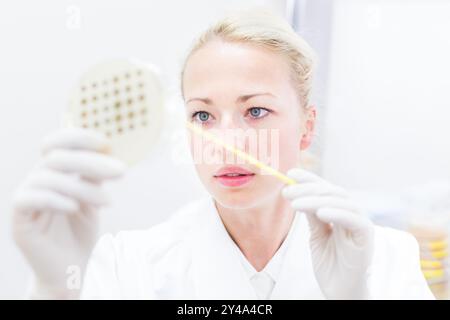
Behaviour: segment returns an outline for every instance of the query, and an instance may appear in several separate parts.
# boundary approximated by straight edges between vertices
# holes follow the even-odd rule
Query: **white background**
[[[450,179],[450,28],[450,1],[418,1],[390,0],[376,1],[340,0],[335,3],[330,57],[329,90],[324,126],[323,174],[333,181],[348,187],[390,191],[414,184],[424,183],[431,179],[444,178]]]
[[[372,190],[393,190],[435,178],[450,178],[449,108],[450,40],[450,1],[405,1],[336,0],[332,20],[328,88],[328,93],[323,92],[326,110],[318,114],[324,125],[324,131],[319,133],[323,175],[331,181],[350,188]],[[109,58],[134,56],[152,62],[161,68],[172,117],[184,114],[178,91],[178,73],[190,43],[198,33],[228,10],[256,4],[268,7],[284,15],[285,0],[252,1],[224,0],[157,1],[141,0],[47,1],[11,1],[0,4],[0,155],[0,298],[17,298],[23,296],[29,274],[25,262],[12,242],[10,229],[11,201],[14,190],[36,162],[42,137],[58,128],[62,114],[67,105],[68,93],[81,73],[93,64]],[[146,228],[162,220],[178,207],[204,193],[191,166],[175,164],[172,160],[173,141],[169,124],[156,151],[138,166],[131,169],[123,180],[108,187],[115,204],[103,212],[102,232],[134,228]],[[79,9],[80,25],[74,24],[73,15]]]

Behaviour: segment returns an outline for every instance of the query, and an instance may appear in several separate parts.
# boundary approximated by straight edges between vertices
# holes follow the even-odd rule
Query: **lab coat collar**
[[[258,299],[245,270],[239,259],[238,253],[233,246],[233,241],[225,228],[212,198],[207,198],[202,206],[198,221],[191,234],[191,246],[193,254],[192,268],[195,299]],[[291,227],[292,233],[285,254],[276,283],[271,295],[271,299],[318,299],[324,298],[315,279],[311,261],[311,256],[309,246],[309,228],[303,213],[297,213],[298,217],[294,220],[296,224]]]
[[[226,230],[218,213],[213,198],[207,198],[201,208],[198,224],[193,230],[191,241],[192,241],[193,258],[192,267],[196,299],[257,299],[256,294],[247,278],[245,271],[241,265],[237,253],[232,246],[232,240]]]
[[[305,214],[301,212],[296,212],[297,217],[292,230],[292,236],[289,241],[280,271],[279,276],[271,295],[269,299],[324,299],[324,296],[316,280],[312,263],[309,242],[310,233],[309,232],[309,226]]]

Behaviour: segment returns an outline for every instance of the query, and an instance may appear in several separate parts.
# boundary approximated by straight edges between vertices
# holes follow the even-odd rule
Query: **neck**
[[[247,209],[240,209],[226,208],[215,202],[220,216],[230,236],[240,249],[244,255],[257,271],[261,271],[274,255],[285,239],[290,229],[294,216],[294,211],[286,200],[280,196],[263,203],[260,206]]]

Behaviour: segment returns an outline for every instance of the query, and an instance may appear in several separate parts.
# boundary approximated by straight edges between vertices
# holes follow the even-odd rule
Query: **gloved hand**
[[[285,197],[291,201],[291,205],[294,209],[305,213],[310,227],[310,244],[313,266],[316,278],[323,293],[329,299],[370,299],[367,284],[367,272],[373,255],[374,227],[370,220],[363,215],[343,188],[335,186],[311,172],[298,168],[290,170],[287,175],[299,183],[285,187],[282,192]]]
[[[16,192],[13,203],[13,231],[14,239],[32,268],[34,275],[34,283],[30,293],[31,298],[52,298],[61,299],[78,298],[80,290],[68,287],[67,282],[71,271],[75,277],[78,271],[82,275],[91,251],[97,239],[98,223],[98,209],[108,203],[107,199],[101,187],[103,180],[120,177],[126,167],[119,161],[106,154],[111,150],[108,140],[98,133],[82,129],[65,129],[54,134],[45,139],[42,148],[43,158]]]

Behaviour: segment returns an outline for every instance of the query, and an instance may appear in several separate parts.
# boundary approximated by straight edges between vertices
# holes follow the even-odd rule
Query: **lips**
[[[229,166],[221,168],[214,176],[214,177],[218,182],[224,186],[229,187],[236,187],[241,186],[249,182],[254,178],[255,174],[252,172],[241,167],[235,166]]]

